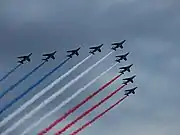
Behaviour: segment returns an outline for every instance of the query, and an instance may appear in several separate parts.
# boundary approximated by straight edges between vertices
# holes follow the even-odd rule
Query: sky
[[[2,76],[12,68],[16,66],[17,56],[27,54],[32,52],[32,62],[26,64],[22,66],[6,80],[0,84],[2,89],[6,89],[15,82],[29,72],[41,62],[42,54],[57,50],[56,59],[46,64],[15,89],[3,98],[0,108],[8,103],[14,98],[25,90],[66,58],[66,51],[72,49],[81,48],[79,56],[72,59],[20,101],[0,116],[1,120],[31,98],[54,80],[66,72],[73,66],[88,56],[89,47],[98,45],[102,43],[104,44],[102,52],[98,53],[81,66],[74,72],[62,81],[58,85],[23,112],[7,124],[0,132],[2,132],[18,120],[27,112],[33,109],[45,99],[51,95],[83,71],[101,58],[109,52],[111,47],[111,43],[120,41],[126,39],[127,41],[124,45],[124,49],[115,52],[79,81],[46,107],[40,111],[29,120],[25,122],[9,135],[19,135],[26,128],[47,112],[51,110],[76,91],[116,62],[114,60],[116,55],[130,52],[127,62],[123,62],[114,68],[79,96],[52,116],[48,117],[42,124],[34,129],[29,135],[35,135],[39,130],[44,128],[64,113],[102,85],[118,74],[118,68],[125,65],[134,63],[133,71],[123,76],[111,86],[73,114],[65,121],[52,130],[48,135],[53,134],[64,125],[74,119],[81,113],[96,103],[110,92],[114,90],[121,85],[123,77],[130,76],[136,74],[135,84],[131,84],[126,88],[138,87],[135,95],[131,95],[121,104],[92,125],[79,134],[82,135],[92,135],[97,134],[110,135],[117,135],[121,134],[126,135],[179,135],[180,117],[179,119],[180,109],[179,105],[180,101],[179,95],[180,55],[179,50],[180,20],[179,11],[180,1],[176,0],[77,0],[70,1],[68,0],[50,0],[33,0],[29,1],[25,0],[0,0],[0,76]],[[115,96],[96,110],[79,122],[71,129],[65,133],[65,135],[70,133],[77,128],[114,103],[124,95],[122,91]]]

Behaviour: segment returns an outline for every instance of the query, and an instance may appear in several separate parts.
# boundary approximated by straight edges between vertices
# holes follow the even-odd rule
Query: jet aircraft
[[[73,55],[79,56],[79,52],[77,52],[81,49],[79,47],[78,49],[67,51],[67,53],[72,53],[66,56],[70,57],[68,58],[72,58]]]
[[[113,46],[111,49],[115,51],[116,51],[117,48],[119,48],[123,49],[123,45],[126,41],[127,40],[123,40],[123,41],[115,43],[112,43],[112,47]]]
[[[115,57],[120,59],[116,59],[115,61],[120,63],[121,60],[123,60],[127,61],[127,57],[129,54],[129,52],[123,55],[119,55]]]
[[[104,45],[102,44],[100,45],[95,47],[91,47],[88,49],[92,49],[89,53],[93,54],[94,55],[96,51],[97,53],[97,51],[101,52],[101,47]]]
[[[135,94],[135,89],[136,91],[137,87],[127,90],[125,90],[125,94],[123,95],[129,96],[129,94],[132,94],[130,93]]]
[[[23,56],[19,56],[18,59],[22,59],[17,62],[23,64],[24,64],[25,61],[30,62],[31,61],[30,57],[32,54],[31,52],[29,55]]]
[[[122,70],[118,73],[124,74],[126,71],[130,72],[130,68],[134,65],[132,63],[131,65],[119,68],[120,69]]]
[[[133,83],[134,82],[133,79],[137,76],[135,75],[133,76],[128,78],[122,79],[124,80],[123,84],[127,85],[129,82]]]
[[[43,56],[47,57],[41,60],[48,61],[49,59],[53,59],[54,61],[55,57],[56,56],[54,56],[56,52],[55,50],[54,52],[46,54],[43,54]]]

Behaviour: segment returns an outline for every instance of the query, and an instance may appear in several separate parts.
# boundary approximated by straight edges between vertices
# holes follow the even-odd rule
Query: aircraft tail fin
[[[124,74],[124,71],[120,71],[119,73]]]
[[[29,58],[27,58],[27,61],[30,62],[32,60]]]
[[[114,60],[119,63],[120,63],[120,60],[116,59],[118,60]]]
[[[127,82],[123,82],[122,84],[127,85]]]
[[[41,59],[43,60],[47,62],[48,62],[48,59]]]
[[[92,51],[88,52],[94,55],[96,54]]]
[[[115,51],[116,51],[116,48],[114,47],[110,48]]]
[[[130,96],[128,95],[130,94],[126,93],[123,95]]]
[[[55,57],[54,56],[51,57],[54,61]]]
[[[67,55],[67,57],[72,58],[72,55]]]
[[[24,61],[18,61],[18,63],[23,64],[24,64]]]

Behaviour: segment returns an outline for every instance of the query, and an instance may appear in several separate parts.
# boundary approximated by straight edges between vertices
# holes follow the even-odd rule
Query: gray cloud
[[[110,47],[111,42],[127,39],[124,51],[119,51],[115,54],[123,53],[129,51],[131,52],[128,63],[134,63],[133,73],[129,74],[137,74],[136,84],[139,88],[136,95],[130,97],[117,108],[109,113],[95,124],[85,130],[81,134],[86,135],[99,134],[110,135],[108,134],[117,135],[121,134],[128,135],[132,134],[139,135],[148,134],[161,135],[178,134],[179,116],[180,111],[179,104],[179,66],[180,68],[179,59],[179,28],[180,30],[179,6],[180,2],[177,0],[154,0],[150,1],[146,0],[115,0],[109,1],[99,0],[83,1],[85,0],[67,1],[22,1],[18,0],[0,1],[0,58],[1,62],[0,71],[1,76],[12,67],[16,61],[15,57],[22,54],[33,52],[33,62],[26,65],[9,78],[9,82],[4,82],[3,87],[6,88],[27,72],[38,64],[42,53],[57,50],[57,60],[45,66],[21,86],[6,98],[3,103],[7,102],[28,87],[37,80],[39,76],[42,76],[60,62],[66,55],[66,50],[82,46],[80,57],[75,58],[55,74],[47,80],[32,93],[16,105],[0,118],[5,116],[16,108],[25,101],[29,99],[54,79],[65,72],[79,61],[86,57],[88,47],[101,43],[105,43],[104,51],[100,54],[98,54],[90,60],[55,88],[52,90],[55,91],[82,71],[108,52]],[[98,74],[107,66],[113,63],[111,56],[107,61],[97,67],[90,75],[85,77],[83,81],[79,82],[73,90],[68,89],[66,94],[61,96],[31,119],[23,125],[25,127],[19,127],[14,133],[18,134],[26,127],[42,115],[57,105],[64,99],[76,90],[81,87]],[[71,103],[53,116],[52,116],[41,125],[34,130],[35,131],[45,127],[54,120],[64,113],[65,111],[79,102],[92,91],[96,89],[105,82],[109,80],[112,76],[116,75],[117,69],[115,69],[102,79]],[[109,87],[106,92],[102,93],[70,117],[68,121],[72,120],[80,113],[118,86],[121,83],[117,81],[113,87]],[[118,99],[120,95],[117,95],[106,104],[79,123],[76,127],[88,120],[90,120],[93,116],[107,107]],[[30,107],[28,111],[39,104],[41,100],[53,93],[51,92]],[[7,124],[6,128],[19,119],[23,115],[20,115],[11,122]],[[62,123],[59,128],[65,123]]]

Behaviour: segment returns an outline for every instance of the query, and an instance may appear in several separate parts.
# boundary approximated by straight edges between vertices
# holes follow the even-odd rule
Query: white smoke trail
[[[6,130],[0,135],[7,135],[14,130],[21,124],[26,120],[30,118],[37,112],[42,108],[52,101],[58,96],[62,93],[68,88],[76,82],[81,78],[88,73],[95,67],[104,60],[110,55],[114,52],[112,51],[109,53],[101,59],[94,64],[79,75],[74,79],[72,80],[58,91],[51,96],[47,99],[45,100],[38,106],[34,109],[24,116],[18,121],[13,125]]]
[[[6,123],[12,119],[17,115],[27,108],[29,106],[32,104],[38,99],[42,96],[47,92],[52,89],[55,85],[59,83],[72,72],[75,70],[82,64],[89,59],[92,55],[90,55],[83,60],[73,67],[68,71],[64,74],[58,78],[46,87],[41,91],[34,96],[32,98],[22,105],[16,110],[11,114],[5,118],[5,119],[0,122],[0,127],[4,126]]]
[[[108,72],[114,67],[118,64],[117,63],[115,64],[102,73],[94,79],[92,80],[87,84],[81,88],[75,93],[71,96],[69,97],[54,109],[42,117],[36,122],[35,122],[24,131],[21,135],[24,135],[31,131],[32,129],[36,127],[44,120],[48,117],[52,115],[54,113],[59,110],[71,101],[81,93],[84,91],[90,86],[94,83],[100,78]]]

